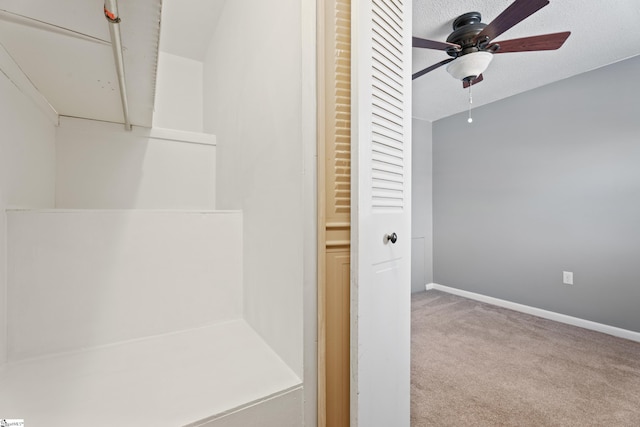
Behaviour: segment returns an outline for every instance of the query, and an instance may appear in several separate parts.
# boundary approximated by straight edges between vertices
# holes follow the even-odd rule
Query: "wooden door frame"
[[[328,311],[335,310],[335,301],[328,306],[328,289],[335,298],[336,286],[329,290],[327,285],[328,271],[332,273],[331,280],[335,280],[338,267],[344,267],[350,260],[350,212],[345,212],[343,204],[341,213],[337,213],[338,200],[337,161],[337,145],[343,146],[350,136],[338,136],[337,128],[344,131],[346,124],[350,130],[350,119],[327,117],[327,103],[339,104],[339,95],[344,102],[345,93],[337,88],[338,73],[335,68],[345,67],[345,57],[350,62],[350,48],[344,52],[337,48],[339,12],[340,7],[344,9],[345,3],[350,5],[350,0],[317,0],[317,169],[317,196],[318,200],[317,223],[318,282],[317,305],[318,312],[317,325],[318,348],[317,352],[317,395],[318,427],[327,427],[327,342],[333,337],[327,337],[327,324],[329,319],[335,325],[335,318],[328,319]],[[347,342],[345,359],[341,361],[349,366],[349,346]],[[339,198],[344,205],[346,189],[342,191]],[[350,315],[347,313],[346,326],[348,332],[350,326]],[[341,292],[350,287],[348,274],[344,288]],[[334,164],[327,164],[328,153],[334,153],[330,156]],[[351,198],[346,196],[346,204],[350,210]],[[349,402],[349,390],[342,399]],[[345,376],[346,382],[351,378],[348,371]],[[335,54],[328,53],[327,48],[332,48]],[[333,179],[331,183],[326,182],[328,178]],[[347,37],[350,45],[350,32]],[[328,88],[329,83],[336,87]],[[344,170],[350,170],[347,164]],[[349,74],[349,87],[350,91],[350,71]],[[333,140],[327,142],[328,137]],[[329,19],[336,20],[330,23]],[[326,69],[329,64],[331,69]],[[341,173],[344,180],[345,174]],[[350,182],[350,171],[348,175]]]

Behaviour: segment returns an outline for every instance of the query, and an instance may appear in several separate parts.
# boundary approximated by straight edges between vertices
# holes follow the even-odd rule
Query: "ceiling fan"
[[[453,31],[444,42],[424,39],[413,37],[413,47],[439,50],[443,50],[451,57],[413,74],[411,79],[415,79],[448,63],[447,70],[454,78],[462,81],[465,88],[469,87],[484,80],[482,74],[486,69],[495,54],[518,52],[553,50],[560,48],[571,33],[569,31],[495,42],[495,38],[544,7],[549,4],[549,0],[516,0],[489,24],[481,23],[481,14],[477,12],[464,13],[453,21]]]

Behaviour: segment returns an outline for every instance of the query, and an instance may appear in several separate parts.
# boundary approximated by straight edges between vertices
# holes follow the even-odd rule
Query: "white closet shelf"
[[[212,134],[171,129],[161,128],[135,128],[134,133],[141,136],[147,136],[151,138],[169,140],[188,143],[193,143],[209,145],[216,145],[216,136]]]
[[[86,132],[93,134],[97,132],[103,134],[113,133],[123,135],[129,135],[146,138],[158,139],[186,143],[192,143],[216,146],[216,135],[208,133],[155,127],[151,128],[133,125],[131,133],[124,131],[121,123],[104,122],[61,115],[59,120],[61,127],[75,131]]]

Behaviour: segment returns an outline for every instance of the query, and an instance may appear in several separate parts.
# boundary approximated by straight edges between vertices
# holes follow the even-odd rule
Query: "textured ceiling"
[[[543,52],[509,53],[496,55],[484,74],[484,81],[473,87],[473,106],[476,107],[640,54],[640,0],[603,1],[599,0],[550,0],[550,4],[495,39],[496,41],[570,30],[572,34],[560,50]],[[514,1],[511,0],[413,0],[413,35],[422,38],[444,41],[451,32],[453,19],[464,13],[476,10],[482,14],[482,22],[488,23]],[[448,74],[444,66],[413,81],[413,117],[433,121],[468,109],[468,92],[462,88],[462,84]],[[416,72],[449,57],[442,51],[414,48],[412,72]],[[629,76],[629,84],[636,84],[637,76]]]

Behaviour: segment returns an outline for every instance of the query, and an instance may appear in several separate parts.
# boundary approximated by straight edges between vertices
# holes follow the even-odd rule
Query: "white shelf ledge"
[[[216,136],[210,133],[198,132],[164,128],[151,128],[133,125],[131,132],[126,132],[123,128],[121,123],[106,122],[89,119],[65,116],[60,116],[60,126],[76,131],[87,132],[112,133],[136,136],[138,137],[165,140],[186,143],[209,145],[216,146]]]
[[[211,134],[163,128],[144,128],[138,127],[134,129],[134,133],[141,136],[146,136],[151,138],[175,141],[180,142],[201,144],[208,145],[216,145],[216,139],[215,135]]]

